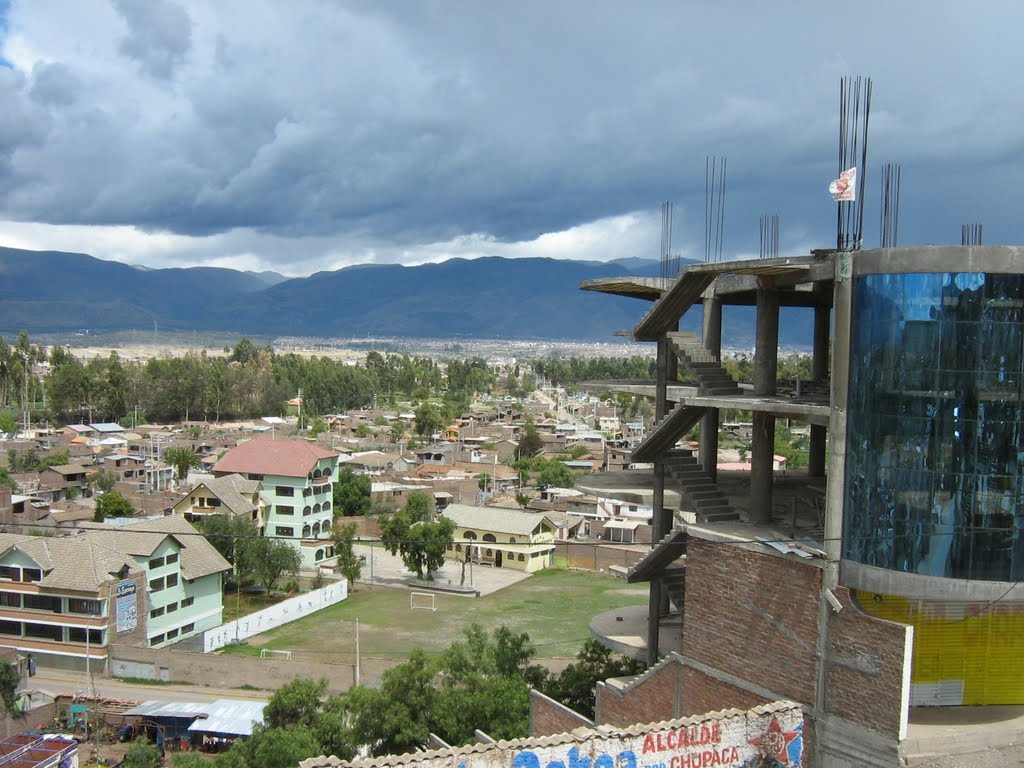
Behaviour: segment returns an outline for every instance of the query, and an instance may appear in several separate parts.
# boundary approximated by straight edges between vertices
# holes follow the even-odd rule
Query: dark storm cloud
[[[950,221],[986,219],[986,230],[1024,241],[1013,207],[1002,200],[1006,180],[1019,176],[1021,101],[1007,83],[1024,65],[1015,37],[1024,8],[1008,2],[971,8],[955,3],[862,3],[840,23],[832,7],[798,3],[733,5],[682,3],[485,3],[151,2],[115,0],[82,31],[92,47],[60,34],[34,3],[15,4],[2,50],[18,71],[0,70],[0,164],[8,184],[0,196],[0,218],[59,224],[124,225],[196,236],[246,229],[285,241],[298,236],[374,249],[373,259],[472,233],[515,242],[676,200],[679,248],[702,251],[705,156],[728,156],[727,249],[755,250],[758,215],[780,213],[783,235],[818,245],[829,242],[835,211],[824,189],[836,172],[838,78],[861,73],[875,78],[869,184],[877,184],[878,163],[903,163],[902,241],[948,241]]]

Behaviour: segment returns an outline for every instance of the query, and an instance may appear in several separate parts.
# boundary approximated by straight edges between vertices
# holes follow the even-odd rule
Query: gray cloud
[[[512,243],[633,211],[654,211],[663,199],[678,202],[677,248],[702,253],[705,155],[729,158],[726,251],[755,251],[759,214],[780,213],[783,248],[830,243],[835,214],[824,188],[836,172],[838,78],[851,73],[875,77],[868,206],[876,205],[879,163],[903,163],[901,242],[948,242],[958,238],[960,222],[984,220],[987,238],[1024,242],[1009,179],[1020,178],[1019,128],[1024,105],[1005,79],[1024,68],[1024,53],[1015,39],[1024,8],[1009,1],[969,9],[957,3],[864,3],[839,25],[832,9],[789,2],[744,6],[654,2],[638,8],[613,2],[488,4],[406,3],[151,2],[116,0],[79,37],[92,41],[87,50],[58,33],[50,15],[16,3],[0,51],[16,68],[0,71],[0,167],[0,220],[122,227],[202,237],[234,232],[239,254],[259,250],[253,239],[265,238],[261,260],[296,261],[285,244],[295,242],[309,268],[339,252],[392,261],[417,248],[433,257],[432,245],[475,233]],[[867,241],[877,238],[868,207]]]
[[[156,78],[167,79],[173,75],[176,67],[182,63],[191,45],[191,21],[185,9],[179,4],[165,0],[114,0],[114,6],[128,26],[128,35],[122,39],[119,48],[120,53],[138,61],[143,70]]]

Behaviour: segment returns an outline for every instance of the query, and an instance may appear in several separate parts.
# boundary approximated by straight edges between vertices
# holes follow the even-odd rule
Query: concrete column
[[[778,346],[779,298],[771,279],[759,278],[757,294],[756,338],[754,365],[754,390],[756,395],[771,396],[776,393]],[[771,521],[773,500],[773,467],[775,424],[775,416],[757,410],[753,414],[753,430],[751,456],[750,522],[766,523]]]
[[[649,584],[649,601],[647,651],[647,662],[650,667],[656,664],[659,658],[659,636],[663,602],[667,599],[663,592],[661,580],[653,576]],[[660,460],[655,460],[654,469],[652,504],[653,508],[652,525],[652,549],[667,533],[664,516],[665,464]]]
[[[702,419],[700,424],[698,460],[703,470],[713,481],[717,480],[719,409],[709,409]],[[707,349],[720,357],[721,353],[721,342],[722,304],[721,300],[707,295],[703,303],[703,343]]]
[[[654,417],[656,422],[661,420],[666,414],[668,410],[667,401],[667,391],[668,375],[671,362],[670,358],[674,357],[666,340],[662,338],[657,343],[657,350],[655,392],[655,412]]]
[[[827,380],[829,371],[830,308],[826,306],[817,306],[814,310],[814,323],[812,373],[813,379],[817,382]],[[814,477],[824,477],[826,468],[826,448],[827,432],[825,426],[811,425],[808,466],[808,475]]]

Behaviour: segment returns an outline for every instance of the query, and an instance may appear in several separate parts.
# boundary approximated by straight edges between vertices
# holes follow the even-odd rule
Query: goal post
[[[410,592],[410,609],[421,609],[433,611],[437,611],[436,602],[436,597],[434,593],[420,592]]]
[[[277,657],[282,657],[286,660],[291,660],[292,656],[292,650],[277,650],[264,648],[260,650],[260,658],[263,659]]]

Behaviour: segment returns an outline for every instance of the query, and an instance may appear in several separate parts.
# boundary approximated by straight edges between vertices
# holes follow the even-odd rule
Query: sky
[[[839,172],[839,82],[845,75],[873,78],[863,244],[878,245],[882,163],[901,164],[899,244],[960,243],[961,224],[983,223],[985,243],[1024,243],[1016,181],[1024,177],[1021,76],[1024,71],[1024,3],[866,0],[858,3],[517,0],[513,2],[349,0],[0,0],[0,246],[71,251],[151,267],[209,265],[301,276],[363,263],[421,264],[462,256],[546,257],[600,261],[660,257],[662,201],[674,202],[672,252],[687,258],[704,258],[706,158],[726,158],[723,258],[757,255],[761,214],[779,215],[781,255],[800,254],[835,243],[835,208],[826,189]]]

